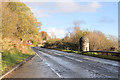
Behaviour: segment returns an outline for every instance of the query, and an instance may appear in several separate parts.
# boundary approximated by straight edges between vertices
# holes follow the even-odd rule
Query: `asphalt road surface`
[[[70,53],[54,50],[42,48],[36,47],[38,48],[33,48],[33,49],[38,55],[41,59],[43,59],[46,64],[52,68],[57,75],[62,78],[118,78],[118,68],[119,66],[117,61],[108,60],[104,59],[97,58],[83,55],[76,54],[74,53]]]
[[[55,78],[118,78],[118,69],[119,65],[117,61],[115,61],[103,59],[87,56],[73,53],[69,53],[55,50],[48,49],[37,47],[36,48],[32,48],[36,53],[37,54],[36,57],[33,57],[37,60],[31,61],[29,63],[25,64],[27,67],[24,66],[19,69],[15,73],[14,71],[11,77],[10,75],[10,78],[13,77],[15,78],[16,76],[18,77],[25,76],[23,77],[28,77],[30,75],[35,78],[36,77],[42,78],[40,77],[49,78],[50,77]],[[26,74],[27,76],[23,75],[26,73],[28,73],[28,75]],[[40,68],[42,64],[44,66],[41,68]],[[38,62],[42,62],[41,63],[37,64]],[[45,70],[44,68],[46,66],[47,66]],[[32,66],[29,66],[30,65]],[[41,73],[43,74],[40,74]],[[47,75],[44,75],[45,74]]]

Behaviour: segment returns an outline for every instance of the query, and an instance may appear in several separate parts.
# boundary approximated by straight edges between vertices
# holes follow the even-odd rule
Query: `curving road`
[[[62,78],[118,78],[118,66],[119,66],[117,61],[115,61],[103,59],[93,57],[82,55],[71,53],[64,52],[55,50],[48,49],[37,47],[35,48],[33,48],[33,49],[42,60],[44,60],[44,61],[58,76]]]
[[[31,48],[36,52],[37,55],[31,60],[17,70],[15,71],[11,74],[6,77],[9,78],[118,78],[118,68],[119,66],[117,61],[115,61],[103,59],[87,56],[73,53],[69,53],[56,50],[42,48],[38,47],[33,47],[35,48]]]

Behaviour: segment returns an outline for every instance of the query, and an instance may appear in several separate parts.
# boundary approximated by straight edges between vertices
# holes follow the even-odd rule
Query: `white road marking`
[[[115,66],[119,66],[118,63],[108,62],[97,60],[89,58],[83,58],[86,59],[98,62],[108,64]]]
[[[60,56],[62,55],[58,53],[57,53],[52,53]]]
[[[68,58],[79,62],[84,62],[81,60],[77,59],[67,56],[64,57]],[[52,54],[60,55],[62,54],[54,53]],[[39,52],[41,52],[40,50]],[[43,53],[43,52],[42,51],[42,53]]]
[[[52,68],[50,67],[54,73],[56,73],[58,77],[63,78],[63,77]]]
[[[77,59],[67,56],[64,57],[68,58],[79,62],[84,62],[81,60]],[[60,55],[61,57],[61,54],[55,53],[52,54]]]
[[[65,56],[67,58],[78,61],[79,62],[84,62],[82,60],[76,59],[71,57]]]
[[[64,78],[52,68],[49,66],[51,65],[46,62],[45,62],[46,61],[37,54],[39,53],[36,53],[38,57],[42,59],[46,65],[59,77],[62,78]],[[40,52],[41,52],[41,51],[40,50]],[[42,51],[42,53],[43,53],[43,52]]]

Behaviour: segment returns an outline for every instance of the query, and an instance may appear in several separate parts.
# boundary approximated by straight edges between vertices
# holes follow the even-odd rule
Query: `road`
[[[29,80],[29,78],[55,78],[59,78],[56,74],[56,73],[51,70],[49,66],[46,66],[46,65],[42,59],[36,55],[36,56],[31,59],[33,60],[30,60],[24,64],[24,65],[20,67],[16,70],[11,73],[4,78],[16,78],[14,79],[9,79],[12,80],[17,80],[17,78],[22,78],[20,80],[23,78],[26,78],[24,79],[28,78],[27,80]]]
[[[119,66],[117,61],[115,61],[103,59],[87,56],[73,53],[69,53],[55,50],[48,49],[37,47],[36,48],[32,48],[37,54],[37,58],[40,58],[35,62],[34,60],[34,63],[30,61],[31,62],[29,62],[31,66],[34,66],[35,69],[31,71],[33,72],[31,73],[35,73],[30,75],[32,75],[31,77],[41,77],[40,76],[41,75],[37,73],[39,73],[42,72],[46,74],[45,71],[47,71],[47,75],[52,75],[50,76],[43,76],[45,75],[41,76],[42,77],[50,77],[57,78],[55,77],[64,78],[118,78],[118,68]],[[41,64],[45,63],[44,65],[47,65],[47,70],[43,69],[40,69],[43,71],[37,70],[34,65],[38,63],[37,62],[41,62],[39,60],[39,59],[43,61]],[[13,73],[14,76],[18,76],[18,74],[20,78],[20,74],[25,73],[24,68],[23,70],[19,70],[15,72],[13,72]],[[29,71],[25,71],[30,74],[30,68],[28,69],[27,69],[28,67],[25,68]],[[38,68],[40,65],[41,63],[40,63],[39,63]],[[34,68],[31,68],[31,70],[32,69]],[[27,64],[26,66],[28,66]]]
[[[117,61],[108,60],[104,59],[97,58],[83,55],[76,54],[74,53],[70,53],[54,50],[46,49],[37,47],[37,50],[35,47],[34,50],[39,56],[40,57],[44,60],[46,64],[52,68],[59,77],[64,78],[118,78],[118,66],[119,66]]]

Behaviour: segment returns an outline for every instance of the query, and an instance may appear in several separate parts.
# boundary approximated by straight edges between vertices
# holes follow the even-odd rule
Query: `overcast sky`
[[[70,2],[36,2],[23,2],[29,7],[30,7],[35,16],[38,20],[42,22],[42,27],[41,27],[43,31],[47,31],[50,36],[52,31],[58,38],[60,38],[64,37],[68,28],[70,28],[74,27],[73,23],[75,22],[73,21],[78,21],[82,22],[80,24],[81,29],[83,30],[87,29],[91,31],[95,30],[99,30],[106,34],[107,35],[113,35],[117,37],[118,35],[118,3],[116,2],[78,2],[75,0],[70,0]]]

